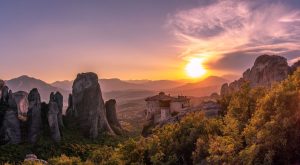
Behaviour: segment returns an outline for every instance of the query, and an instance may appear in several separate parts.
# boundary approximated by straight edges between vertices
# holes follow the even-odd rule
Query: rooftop
[[[180,102],[187,101],[190,99],[185,96],[178,96],[177,98],[175,97],[169,96],[171,95],[167,95],[163,92],[158,93],[160,94],[150,97],[146,98],[145,101],[165,101]]]

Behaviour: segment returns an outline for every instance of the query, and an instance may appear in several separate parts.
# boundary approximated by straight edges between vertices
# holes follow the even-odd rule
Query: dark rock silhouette
[[[90,138],[96,138],[99,132],[106,132],[113,133],[113,132],[107,121],[104,103],[99,83],[98,82],[98,76],[94,73],[82,73],[78,74],[73,84],[72,95],[72,101],[73,107],[71,112],[67,113],[73,115],[68,117],[73,119],[71,121],[75,121],[83,135]]]
[[[28,114],[27,113],[28,119],[28,131],[29,131],[28,135],[28,139],[30,143],[36,143],[40,134],[42,125],[41,110],[41,98],[39,93],[37,89],[35,88],[31,90],[28,96],[29,105]]]
[[[73,108],[73,101],[72,94],[69,94],[68,101],[68,106],[66,110],[66,113],[63,117],[64,124],[67,126],[65,127],[72,128],[76,127],[76,121],[74,121],[74,117],[78,115],[74,114],[72,113],[74,113]]]
[[[53,92],[52,94],[51,92],[50,99],[48,106],[49,110],[48,111],[48,121],[50,130],[51,138],[56,142],[60,142],[61,138],[59,127],[58,119],[59,109],[59,108],[55,100],[55,97]]]
[[[63,96],[60,92],[56,92],[54,95],[55,101],[57,103],[59,111],[58,116],[58,122],[60,130],[62,130],[64,127],[62,116],[63,106]]]
[[[292,73],[297,70],[298,67],[299,69],[300,65],[300,60],[299,60],[291,66],[291,73]]]
[[[5,82],[4,81],[0,79],[0,102],[2,98],[2,89],[5,85]]]
[[[73,105],[73,103],[72,94],[69,94],[68,101],[68,106],[66,112],[66,116],[70,116],[73,115],[69,113],[72,113]]]
[[[20,122],[17,117],[17,112],[13,110],[10,109],[6,110],[2,126],[1,130],[1,134],[4,135],[4,139],[1,140],[5,142],[4,143],[14,144],[18,144],[20,143],[22,138],[21,133],[20,126]]]
[[[4,89],[7,94],[6,98],[7,99],[2,100],[1,105],[1,112],[3,112],[3,119],[1,128],[0,132],[1,136],[1,144],[9,143],[10,144],[16,144],[20,143],[22,139],[21,130],[20,120],[18,118],[18,106],[13,94],[11,90],[7,93],[7,90],[9,89],[7,88]]]
[[[7,86],[3,86],[1,89],[1,93],[0,104],[2,103],[3,104],[8,104],[8,100],[9,88]]]
[[[49,107],[47,103],[43,102],[41,104],[41,115],[42,127],[42,131],[44,134],[45,135],[50,136],[50,129],[48,121],[48,115]]]
[[[122,129],[121,125],[118,120],[117,118],[116,107],[116,100],[112,99],[109,100],[105,102],[106,114],[108,122],[113,130],[116,134],[121,135],[122,133]]]

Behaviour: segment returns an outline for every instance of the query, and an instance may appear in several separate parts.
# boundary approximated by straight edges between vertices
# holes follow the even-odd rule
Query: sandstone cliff
[[[274,83],[279,82],[287,78],[289,74],[290,74],[295,71],[298,66],[300,65],[299,61],[292,66],[290,67],[287,62],[287,59],[283,57],[275,55],[261,55],[256,59],[254,64],[253,67],[245,71],[240,79],[228,84],[227,83],[222,85],[221,90],[220,92],[221,96],[225,96],[229,94],[239,90],[244,83],[248,82],[251,87],[269,87]]]

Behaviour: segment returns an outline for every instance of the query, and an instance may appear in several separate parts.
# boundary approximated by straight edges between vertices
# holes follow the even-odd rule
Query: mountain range
[[[185,83],[184,81],[162,80],[131,80],[127,81],[118,79],[117,78],[111,79],[100,79],[99,81],[103,94],[104,99],[113,98],[121,101],[122,100],[138,99],[147,97],[155,94],[160,91],[164,91],[173,95],[184,95],[197,97],[210,95],[211,93],[218,92],[220,88],[223,83],[228,82],[228,80],[221,77],[214,76],[210,76],[200,81],[192,83]],[[62,93],[64,97],[65,106],[66,105],[69,93],[71,93],[73,81],[57,81],[53,83],[47,83],[41,80],[31,77],[25,75],[15,78],[6,81],[7,86],[14,91],[25,91],[29,92],[33,88],[37,88],[41,95],[43,101],[48,101],[50,93],[53,92],[58,91]]]

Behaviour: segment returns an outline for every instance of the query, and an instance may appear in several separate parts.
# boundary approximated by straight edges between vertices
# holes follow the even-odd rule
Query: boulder
[[[94,73],[82,73],[78,74],[73,84],[72,91],[72,99],[73,109],[72,118],[74,118],[79,128],[83,135],[90,138],[95,138],[98,136],[98,132],[106,132],[113,133],[113,132],[107,121],[105,108],[99,83],[98,82],[98,76]]]
[[[62,130],[64,126],[62,117],[63,105],[63,96],[60,92],[56,92],[54,95],[55,101],[57,103],[59,111],[58,116],[58,122],[60,130]]]
[[[116,100],[112,99],[109,100],[105,102],[106,114],[108,122],[111,127],[116,134],[121,135],[122,133],[122,129],[121,125],[118,120],[117,118],[116,107]]]
[[[39,93],[37,89],[35,88],[31,90],[28,96],[29,106],[28,115],[27,113],[28,119],[28,131],[29,131],[28,135],[28,139],[30,143],[36,143],[36,142],[41,131],[42,124],[41,111],[41,98]]]
[[[56,142],[60,142],[61,138],[59,126],[58,120],[59,108],[55,100],[54,94],[52,93],[51,92],[50,99],[48,106],[48,115],[47,115],[50,131],[51,138]]]

